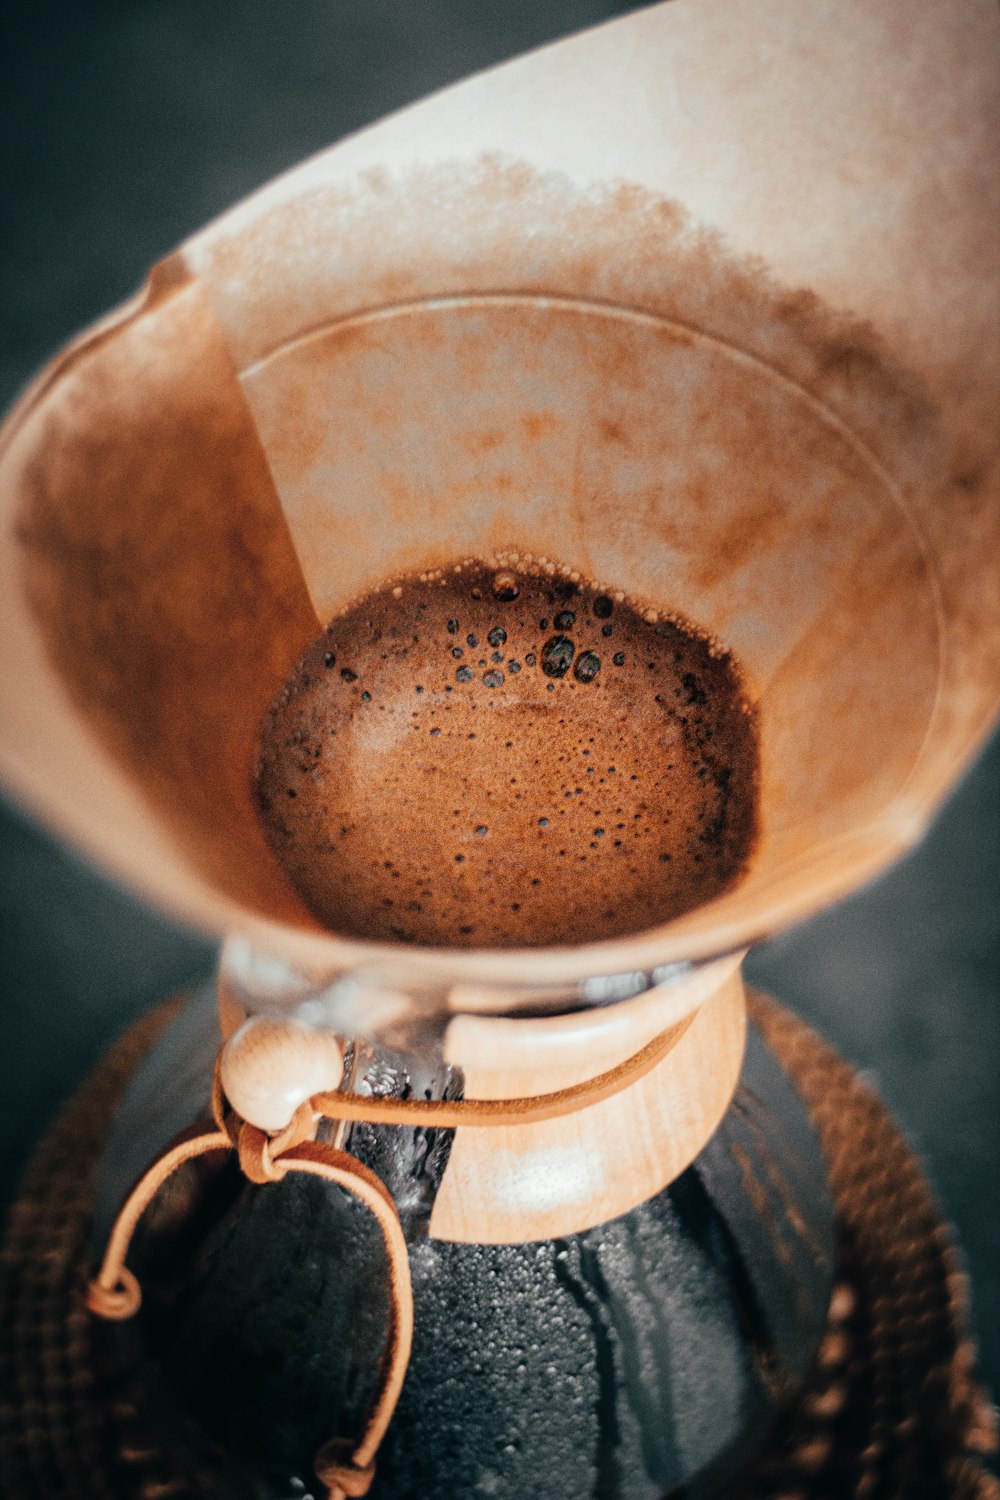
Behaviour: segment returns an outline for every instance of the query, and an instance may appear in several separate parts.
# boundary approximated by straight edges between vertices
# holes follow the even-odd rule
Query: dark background
[[[0,402],[6,408],[39,365],[71,334],[134,290],[151,262],[256,185],[344,134],[450,81],[571,31],[637,8],[585,0],[108,0],[40,0],[5,10],[0,45]],[[996,736],[919,849],[887,876],[812,923],[761,948],[749,959],[749,975],[812,1022],[877,1084],[921,1154],[967,1257],[983,1368],[995,1391],[1000,1384],[1000,741]],[[93,874],[19,813],[0,803],[0,1199],[9,1199],[32,1142],[83,1074],[128,1021],[172,990],[211,972],[213,948],[169,925]]]

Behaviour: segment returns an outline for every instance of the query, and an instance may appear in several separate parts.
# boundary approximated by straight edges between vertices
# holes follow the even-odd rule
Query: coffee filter
[[[519,60],[439,94],[321,155],[247,200],[160,263],[136,301],[69,349],[7,419],[0,451],[3,770],[15,793],[129,884],[209,931],[242,933],[272,953],[309,965],[390,961],[393,951],[321,933],[270,854],[252,811],[250,780],[261,717],[295,661],[336,611],[392,577],[477,556],[559,563],[650,610],[679,613],[737,654],[762,730],[761,838],[749,873],[733,891],[659,930],[595,949],[470,954],[404,950],[412,973],[536,981],[726,952],[808,914],[876,872],[913,841],[988,731],[996,710],[1000,653],[998,443],[1000,267],[996,255],[1000,19],[988,4],[951,0],[913,24],[905,4],[698,4],[673,0]]]

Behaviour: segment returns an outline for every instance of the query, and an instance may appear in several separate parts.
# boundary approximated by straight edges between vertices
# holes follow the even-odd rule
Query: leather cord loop
[[[118,1268],[116,1285],[111,1286],[103,1285],[96,1279],[89,1284],[86,1295],[87,1306],[94,1313],[108,1321],[121,1321],[132,1317],[140,1309],[142,1298],[141,1289],[137,1278],[129,1268],[124,1265]]]
[[[398,1402],[410,1357],[413,1329],[413,1302],[407,1246],[393,1198],[376,1174],[348,1153],[314,1139],[320,1119],[446,1128],[520,1125],[554,1118],[599,1103],[650,1071],[678,1042],[693,1020],[693,1013],[668,1029],[622,1063],[587,1081],[543,1095],[498,1100],[408,1100],[323,1092],[306,1101],[283,1130],[271,1135],[242,1119],[228,1105],[221,1082],[220,1057],[216,1060],[210,1099],[215,1130],[196,1127],[174,1140],[146,1171],[124,1201],[111,1232],[100,1269],[86,1292],[89,1310],[106,1320],[122,1320],[135,1315],[141,1304],[141,1289],[126,1261],[133,1235],[143,1213],[169,1177],[186,1163],[213,1150],[236,1151],[243,1174],[254,1184],[267,1185],[295,1170],[324,1178],[358,1198],[374,1216],[380,1229],[387,1258],[390,1299],[389,1327],[375,1391],[362,1434],[356,1445],[337,1438],[323,1445],[314,1459],[315,1472],[331,1500],[352,1500],[366,1494],[374,1478],[374,1460]]]
[[[269,1136],[242,1121],[236,1130],[240,1165],[249,1180],[259,1184],[275,1181],[294,1171],[312,1174],[333,1182],[363,1202],[379,1224],[387,1256],[390,1299],[390,1325],[374,1398],[360,1440],[349,1454],[325,1444],[317,1460],[317,1476],[327,1488],[329,1500],[341,1500],[366,1494],[374,1474],[374,1459],[397,1404],[409,1362],[413,1328],[413,1303],[407,1246],[393,1199],[378,1177],[352,1155],[315,1141],[299,1142],[276,1156]],[[193,1134],[167,1149],[147,1171],[126,1200],[113,1229],[99,1273],[88,1289],[85,1301],[92,1312],[105,1319],[118,1320],[132,1317],[142,1304],[139,1283],[124,1263],[139,1219],[168,1177],[185,1163],[208,1151],[232,1148],[229,1131]]]

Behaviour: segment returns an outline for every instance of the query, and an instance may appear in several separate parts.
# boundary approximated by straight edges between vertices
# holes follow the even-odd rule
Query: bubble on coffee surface
[[[255,781],[256,803],[269,843],[313,915],[334,932],[370,940],[464,947],[556,945],[608,939],[666,922],[730,888],[746,868],[756,835],[757,729],[732,657],[684,624],[541,560],[517,567],[489,568],[473,561],[392,583],[337,616],[300,662],[264,719]]]

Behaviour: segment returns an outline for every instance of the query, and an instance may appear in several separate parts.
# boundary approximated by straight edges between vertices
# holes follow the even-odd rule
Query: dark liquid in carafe
[[[312,914],[333,931],[366,939],[458,947],[533,946],[605,940],[663,923],[723,892],[740,877],[751,855],[756,826],[757,733],[733,658],[675,619],[647,618],[621,596],[577,585],[566,577],[465,564],[428,577],[405,579],[372,594],[335,619],[309,650],[266,715],[255,782],[257,807],[270,845]]]

